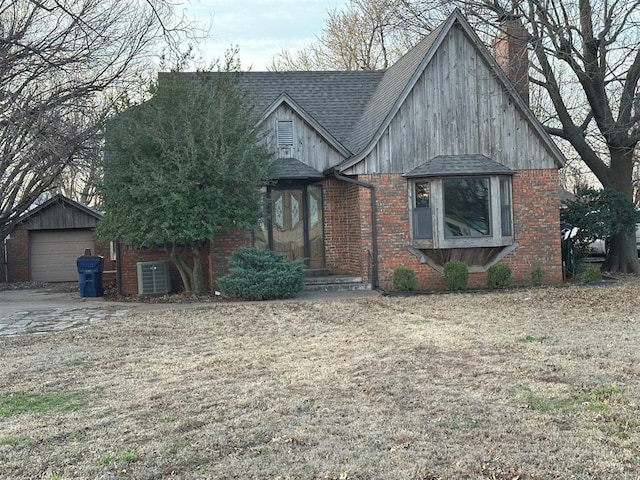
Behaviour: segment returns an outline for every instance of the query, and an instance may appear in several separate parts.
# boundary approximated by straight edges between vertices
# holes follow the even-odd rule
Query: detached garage
[[[104,244],[95,240],[95,227],[101,215],[98,211],[60,195],[57,195],[36,208],[25,214],[11,234],[5,245],[6,273],[4,280],[11,282],[35,281],[42,282],[72,282],[77,281],[76,259],[90,249],[92,253],[104,255],[105,251]]]
[[[92,230],[74,229],[76,230],[42,230],[29,232],[29,242],[30,250],[29,255],[30,277],[31,281],[52,282],[64,282],[77,280],[76,259],[88,249],[95,253],[94,235]]]

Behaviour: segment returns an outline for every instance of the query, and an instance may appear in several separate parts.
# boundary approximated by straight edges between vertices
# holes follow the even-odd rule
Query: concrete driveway
[[[156,303],[118,302],[108,301],[103,298],[80,297],[79,292],[58,292],[45,289],[0,290],[0,336],[54,332],[88,325],[132,312],[148,312],[173,309],[213,308],[216,303]],[[365,290],[343,292],[304,292],[294,299],[273,301],[312,301],[346,299],[379,295],[377,291]]]
[[[78,293],[68,293],[53,292],[42,289],[30,289],[26,290],[14,290],[0,291],[0,336],[30,333],[38,333],[53,332],[87,325],[104,320],[111,317],[123,315],[135,309],[137,304],[108,302],[101,298],[81,298]]]

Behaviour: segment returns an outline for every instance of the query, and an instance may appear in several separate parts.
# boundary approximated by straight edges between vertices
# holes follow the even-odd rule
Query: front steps
[[[348,291],[371,290],[371,284],[364,282],[360,276],[340,275],[327,275],[325,276],[318,276],[306,277],[304,291],[309,292],[335,292]]]

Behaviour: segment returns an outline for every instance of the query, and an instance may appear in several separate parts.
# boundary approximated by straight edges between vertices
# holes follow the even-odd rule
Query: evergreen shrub
[[[233,252],[229,262],[229,274],[220,278],[218,284],[221,291],[226,296],[237,297],[248,300],[263,300],[291,298],[301,292],[304,287],[304,265],[301,259],[288,263],[280,253],[252,248],[239,248]]]
[[[401,291],[409,291],[416,290],[418,286],[416,274],[414,270],[408,267],[401,266],[394,270],[393,279],[393,289]]]
[[[488,289],[492,289],[507,288],[511,286],[512,278],[512,273],[509,265],[499,263],[491,266],[487,271],[487,275],[486,280]]]
[[[602,280],[602,273],[599,267],[593,266],[589,266],[585,271],[583,275],[583,280],[585,283],[594,282]]]
[[[543,269],[539,266],[534,268],[531,272],[531,276],[532,284],[535,286],[541,286],[544,282],[544,278],[545,274]]]
[[[444,281],[447,289],[455,291],[466,289],[468,280],[468,267],[461,261],[454,260],[446,263],[444,267]]]

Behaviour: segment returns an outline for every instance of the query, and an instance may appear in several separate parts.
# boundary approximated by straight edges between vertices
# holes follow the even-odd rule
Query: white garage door
[[[69,230],[67,231],[30,231],[30,277],[32,281],[54,282],[77,281],[78,279],[76,264],[77,257],[82,256],[87,248],[95,253],[93,232],[89,230]]]

